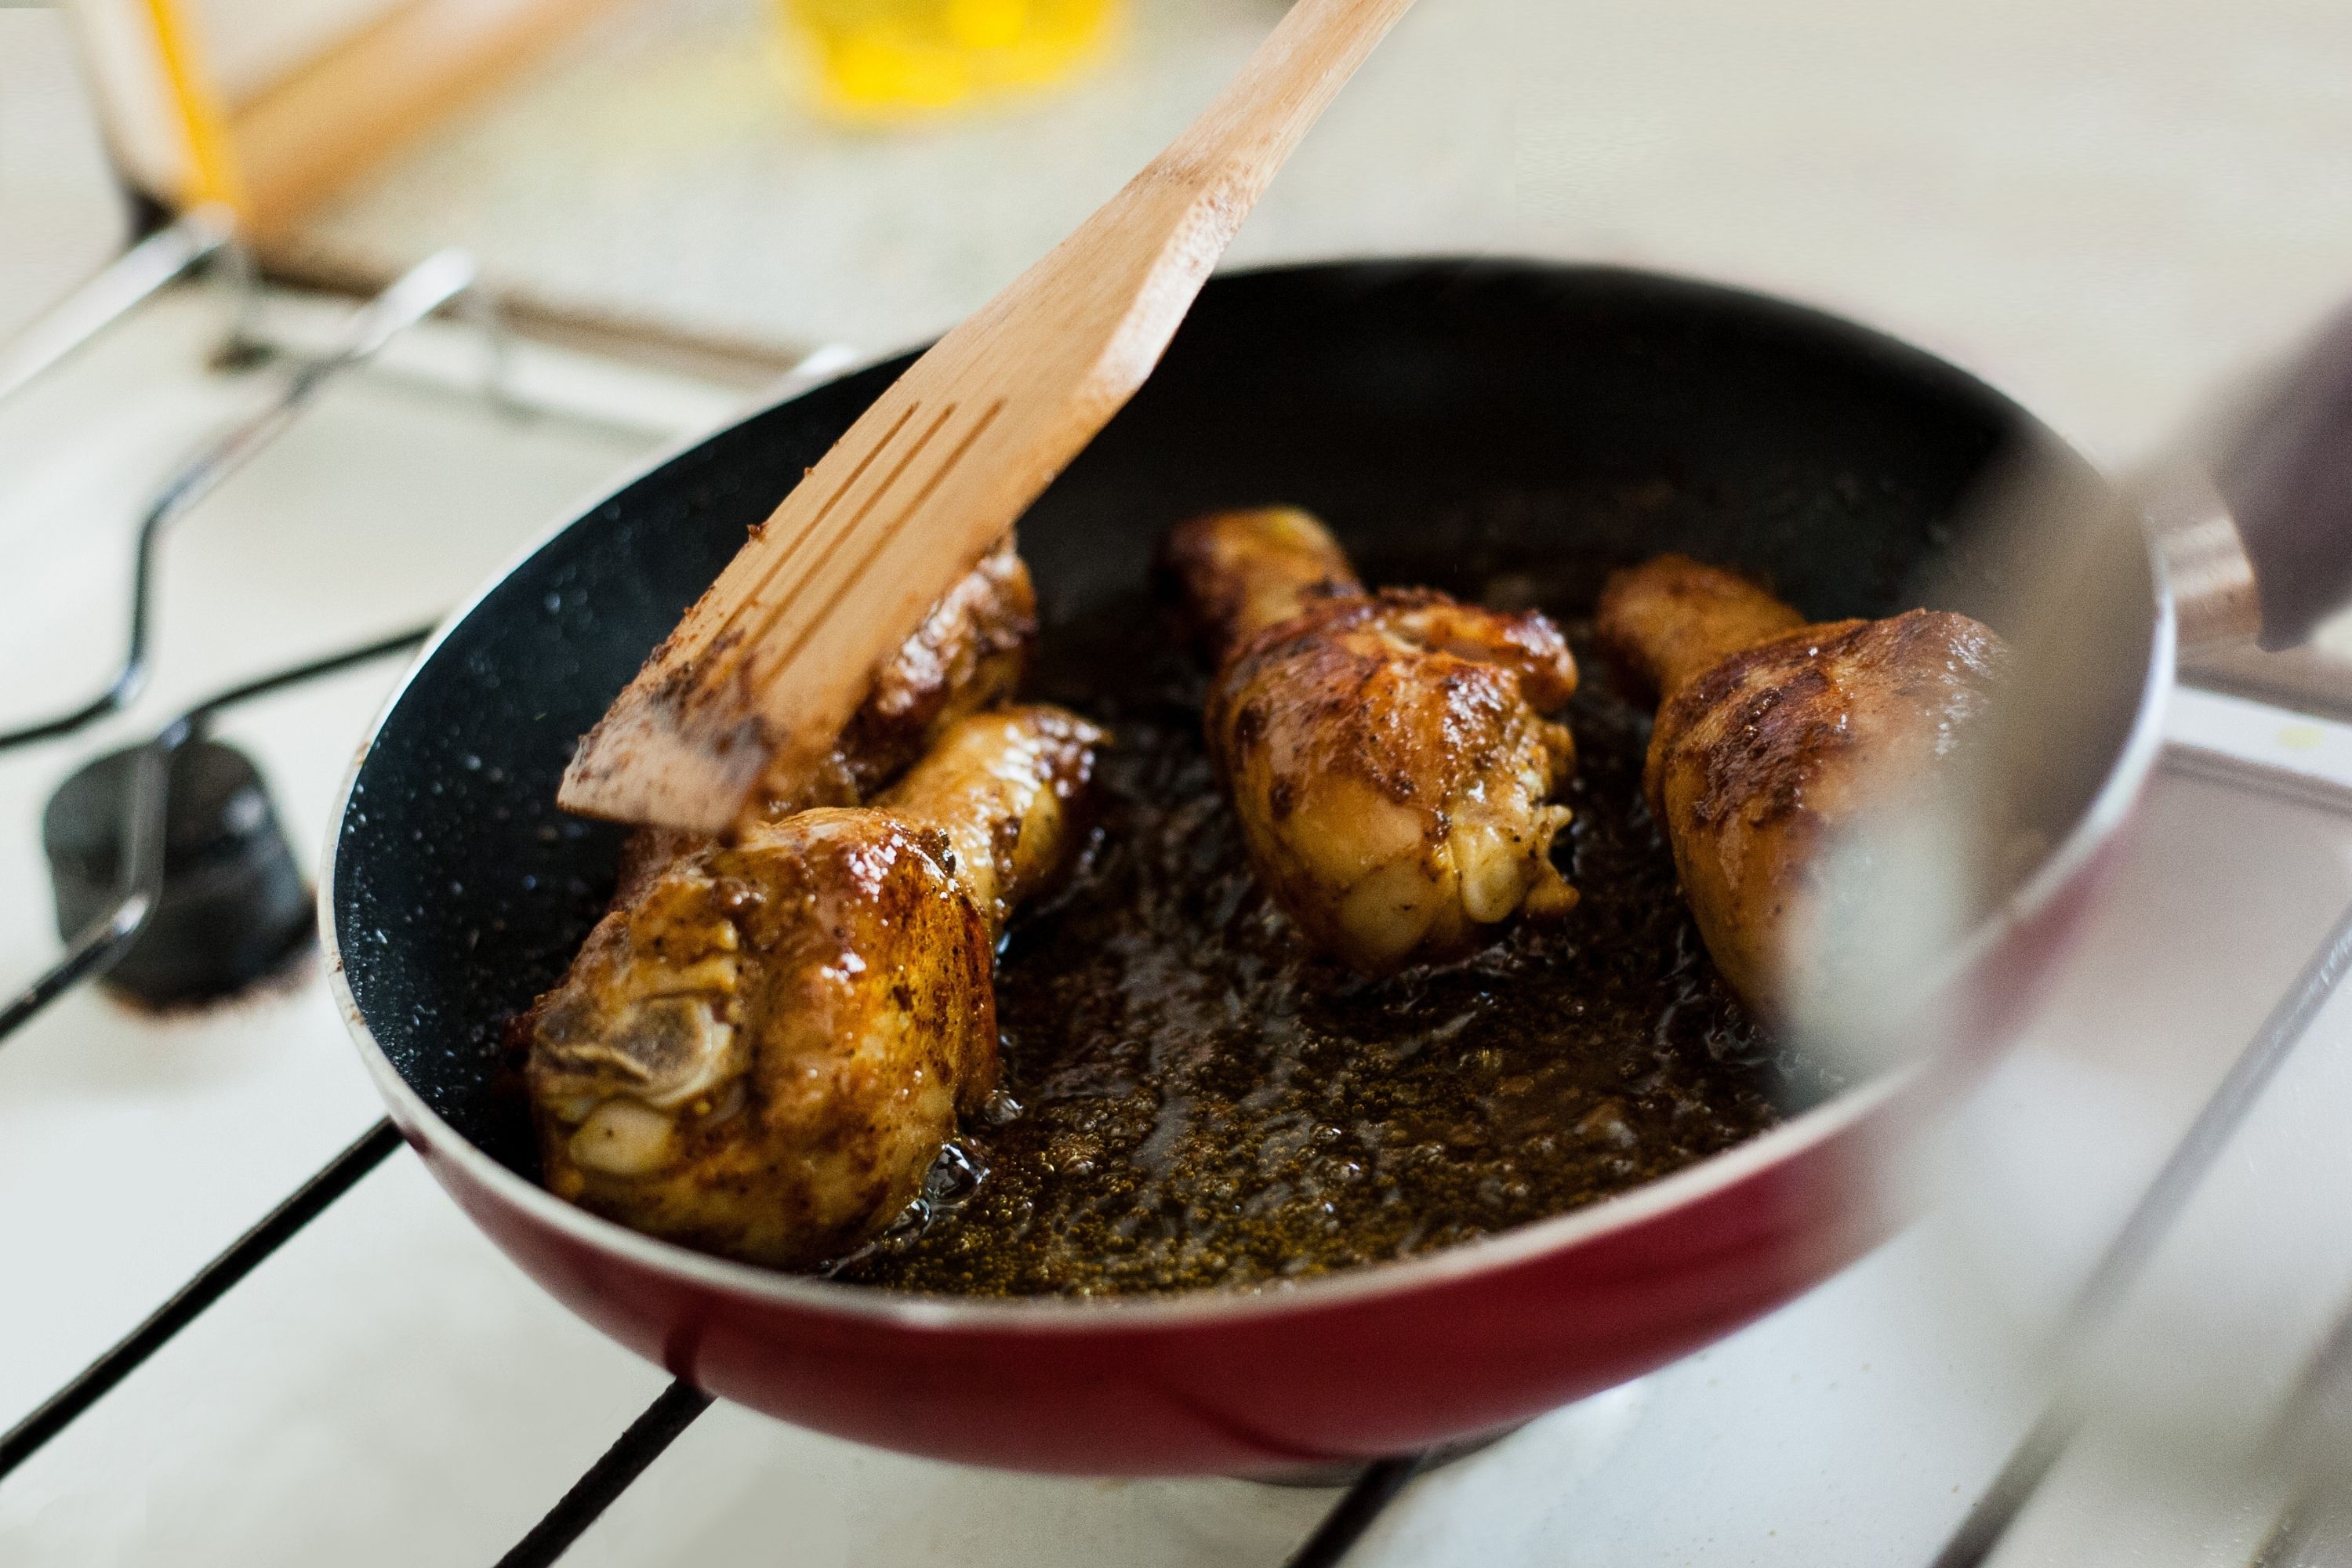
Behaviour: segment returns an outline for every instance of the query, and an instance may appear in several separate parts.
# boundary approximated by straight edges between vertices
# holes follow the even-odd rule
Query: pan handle
[[[2234,529],[2259,608],[2259,644],[2274,651],[2305,640],[2319,623],[2352,601],[2352,307],[2331,319],[2258,404],[2214,468],[2213,484]],[[2185,631],[2197,598],[2228,589],[2229,563],[2217,559],[2224,542],[2209,533],[2200,547],[2192,531],[2167,549],[2183,606]]]

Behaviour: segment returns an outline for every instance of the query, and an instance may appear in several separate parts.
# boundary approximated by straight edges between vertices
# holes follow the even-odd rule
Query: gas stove
[[[2305,1384],[2352,1286],[2352,1268],[2310,1242],[2345,1195],[2327,1133],[2352,1108],[2352,1011],[2331,1000],[2352,893],[2352,728],[2239,698],[2189,689],[2172,713],[2171,747],[2083,954],[1938,1142],[1929,1216],[1822,1289],[1715,1347],[1441,1467],[1389,1466],[1347,1491],[1220,1479],[1112,1483],[969,1470],[866,1449],[698,1400],[557,1307],[479,1237],[390,1134],[301,931],[289,926],[260,980],[211,1002],[133,1003],[121,985],[72,978],[0,1050],[0,1561],[52,1563],[653,1563],[1025,1564],[1433,1563],[1927,1563],[1972,1510],[2046,1401],[2044,1347],[2072,1295],[2252,1039],[2282,1063],[2227,1125],[2206,1119],[2202,1162],[2162,1208],[2112,1332],[2161,1361],[2224,1342],[2256,1426]],[[298,880],[314,877],[338,781],[417,634],[553,521],[748,404],[743,389],[499,336],[462,308],[460,259],[389,307],[240,289],[219,276],[167,287],[0,402],[1,732],[34,725],[108,689],[122,656],[141,519],[224,429],[268,434],[155,532],[146,684],[120,711],[0,754],[0,999],[60,960],[43,814],[68,776],[200,713],[196,731],[251,761]],[[2187,1485],[2142,1453],[2155,1423],[2105,1399],[2024,1503],[1993,1562],[2209,1563],[2308,1561],[2318,1533],[2276,1488]],[[2217,1270],[2261,1284],[2262,1332],[2201,1319]],[[82,906],[103,910],[124,855],[103,833]],[[242,776],[219,794],[245,829],[263,809]],[[296,416],[270,412],[307,375]]]

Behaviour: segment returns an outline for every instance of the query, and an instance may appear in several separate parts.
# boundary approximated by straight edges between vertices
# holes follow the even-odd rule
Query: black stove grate
[[[713,1397],[680,1378],[672,1382],[524,1538],[499,1560],[498,1568],[543,1568],[557,1562],[597,1518],[713,1403]]]

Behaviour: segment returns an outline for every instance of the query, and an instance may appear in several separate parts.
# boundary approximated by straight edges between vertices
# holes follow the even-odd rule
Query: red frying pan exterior
[[[593,884],[610,836],[562,824],[537,803],[563,761],[562,742],[591,719],[740,531],[731,515],[697,524],[710,537],[674,582],[646,586],[691,531],[676,517],[760,510],[784,471],[845,424],[879,383],[843,384],[663,466],[535,550],[449,628],[395,699],[356,770],[321,894],[335,984],[401,1131],[480,1227],[542,1286],[625,1346],[709,1391],[774,1415],[865,1443],[1015,1469],[1127,1475],[1275,1471],[1364,1458],[1487,1433],[1643,1373],[1752,1321],[1829,1275],[1884,1236],[1893,1220],[1870,1176],[1883,1143],[2006,1035],[2069,944],[2156,750],[2156,725],[2169,672],[2168,612],[2151,579],[2147,659],[2138,688],[2116,698],[2115,746],[2052,858],[1978,938],[1963,990],[1975,1048],[1845,1091],[1762,1137],[1622,1196],[1483,1242],[1255,1294],[1161,1300],[950,1301],[794,1278],[697,1255],[570,1208],[519,1173],[527,1142],[497,1096],[497,1023],[559,969],[602,891]],[[1490,424],[1480,396],[1524,399],[1524,387],[1479,382],[1494,356],[1515,355],[1547,376],[1555,359],[1584,353],[1557,389],[1633,421],[1596,437],[1595,452],[1556,454],[1536,426],[1489,455],[1522,484],[1544,464],[1680,461],[1736,450],[1712,492],[1743,508],[1737,474],[1911,462],[1912,510],[1887,526],[1910,566],[1941,544],[1937,526],[2000,443],[2031,423],[1977,384],[1921,355],[1794,308],[1675,281],[1579,268],[1488,264],[1343,265],[1214,282],[1160,379],[1048,499],[1024,533],[1053,609],[1132,579],[1171,513],[1216,500],[1300,499],[1340,521],[1379,505],[1351,479],[1313,489],[1336,442],[1349,463],[1411,445],[1405,423],[1451,410]],[[1750,561],[1818,615],[1884,612],[1900,588],[1822,578],[1808,551],[1858,551],[1871,521],[1844,516],[1759,539],[1735,516],[1717,558]],[[1253,448],[1244,426],[1265,411],[1244,406],[1215,437],[1241,453],[1234,471],[1201,477],[1198,452],[1168,452],[1167,429],[1192,430],[1265,353],[1275,399],[1317,394],[1347,405]],[[1707,548],[1706,517],[1614,537],[1537,507],[1545,549]],[[1411,397],[1364,384],[1368,332]],[[1656,412],[1622,416],[1643,377],[1666,376]],[[1688,453],[1631,449],[1641,418]],[[602,595],[601,620],[567,619],[567,595]],[[1408,531],[1433,497],[1387,493]],[[1803,377],[1825,378],[1813,408],[1790,408]],[[1860,447],[1821,421],[1849,409]],[[655,502],[699,496],[664,523]],[[1121,494],[1153,495],[1152,508],[1119,510]]]

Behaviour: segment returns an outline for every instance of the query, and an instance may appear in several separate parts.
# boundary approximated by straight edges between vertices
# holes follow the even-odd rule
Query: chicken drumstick
[[[1550,797],[1574,766],[1569,730],[1549,719],[1574,693],[1577,671],[1564,638],[1540,613],[1495,614],[1428,590],[1364,591],[1335,540],[1308,514],[1274,508],[1197,517],[1172,532],[1164,557],[1207,652],[1218,666],[1206,710],[1207,739],[1261,883],[1311,942],[1369,975],[1469,952],[1515,911],[1553,916],[1572,907],[1577,896],[1549,858],[1554,837],[1571,814]]]
[[[1984,709],[2006,660],[2006,646],[1985,626],[1958,613],[1916,609],[1885,619],[1806,624],[1798,612],[1733,573],[1669,554],[1612,575],[1601,600],[1595,632],[1603,647],[1661,699],[1643,774],[1650,807],[1670,843],[1685,897],[1717,969],[1748,1004],[1769,1017],[1783,1012],[1789,997],[1790,934],[1805,920],[1815,856],[1875,791],[1904,787],[1949,754]]]
[[[659,868],[595,927],[562,984],[533,1007],[527,1077],[549,1185],[557,1194],[649,1234],[769,1266],[801,1268],[843,1256],[887,1225],[913,1198],[940,1147],[995,1085],[998,1068],[991,967],[995,941],[1010,910],[1055,875],[1077,838],[1071,818],[1102,731],[1060,710],[1038,705],[965,717],[873,808],[816,808],[750,829],[733,847],[704,846]]]

